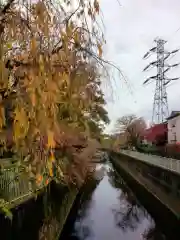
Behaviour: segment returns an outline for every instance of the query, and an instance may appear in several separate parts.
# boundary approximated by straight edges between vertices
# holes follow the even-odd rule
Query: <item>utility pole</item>
[[[152,122],[155,124],[164,122],[169,115],[168,102],[166,87],[171,81],[177,80],[180,78],[168,78],[165,76],[166,74],[171,68],[176,67],[180,64],[178,63],[179,64],[168,65],[166,62],[169,57],[170,56],[175,53],[179,51],[179,49],[169,52],[165,50],[164,46],[166,42],[165,40],[157,38],[153,41],[156,43],[156,47],[151,48],[144,56],[143,58],[145,59],[149,57],[151,53],[156,53],[157,57],[157,60],[152,62],[145,67],[143,71],[147,70],[151,67],[156,67],[157,69],[157,75],[149,77],[149,78],[145,80],[143,84],[148,84],[155,80],[156,84],[154,96],[153,107]]]

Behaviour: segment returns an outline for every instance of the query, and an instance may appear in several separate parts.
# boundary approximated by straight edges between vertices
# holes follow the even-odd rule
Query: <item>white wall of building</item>
[[[168,143],[173,143],[180,142],[180,116],[177,116],[173,118],[168,120]]]

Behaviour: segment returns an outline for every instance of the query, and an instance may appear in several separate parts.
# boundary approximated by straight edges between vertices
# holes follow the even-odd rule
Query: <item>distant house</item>
[[[170,116],[167,118],[168,124],[168,143],[170,144],[180,142],[180,111],[172,111]]]
[[[164,145],[167,141],[167,122],[163,122],[165,123],[157,124],[156,124],[152,126],[149,128],[145,129],[145,130],[142,136],[141,135],[141,139],[144,143],[149,144]]]

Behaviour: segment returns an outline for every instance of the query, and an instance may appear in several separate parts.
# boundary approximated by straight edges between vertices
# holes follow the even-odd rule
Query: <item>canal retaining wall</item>
[[[77,188],[73,188],[67,189],[67,190],[62,196],[60,192],[59,192],[57,188],[59,186],[54,186],[54,189],[55,188],[51,194],[50,198],[52,199],[46,201],[48,202],[47,208],[48,206],[47,211],[45,214],[46,215],[43,221],[43,223],[39,231],[39,240],[58,240],[64,226],[66,222],[68,216],[73,205],[77,195],[78,195],[79,190]]]
[[[64,186],[52,182],[45,191],[38,194],[37,198],[33,198],[11,210],[13,218],[11,219],[7,218],[4,214],[0,214],[0,224],[1,238],[4,240],[21,239],[32,240],[54,240],[58,239],[61,232],[66,221],[68,215],[78,193],[78,189],[74,188],[70,189]]]
[[[44,219],[43,224],[39,232],[39,240],[58,240],[64,230],[65,226],[69,225],[69,220],[71,215],[72,217],[72,212],[77,210],[77,204],[81,204],[84,194],[87,195],[87,187],[88,185],[88,190],[90,189],[94,189],[97,184],[100,180],[96,179],[91,176],[86,179],[86,180],[81,188],[68,188],[66,192],[64,193],[62,198],[62,191],[58,191],[59,185],[54,185],[50,197],[52,199],[47,201],[52,204],[51,205],[50,211],[46,213],[47,217]]]
[[[73,205],[69,213],[68,217],[61,234],[59,239],[62,240],[66,240],[66,236],[71,232],[75,221],[77,220],[78,214],[79,209],[86,205],[88,203],[92,196],[92,194],[95,189],[101,180],[93,178],[88,180],[80,190],[78,193]]]
[[[152,188],[153,183],[141,176],[139,172],[131,168],[127,163],[127,157],[125,158],[120,155],[116,153],[110,153],[110,160],[115,168],[120,174],[124,179],[137,197],[142,200],[141,202],[149,212],[156,220],[156,222],[164,231],[172,240],[180,239],[180,232],[179,223],[180,225],[179,213],[174,210],[172,205],[167,205],[166,200],[168,197],[167,193],[163,192],[163,195],[158,195],[156,191],[152,189],[158,189],[154,184],[154,188]]]

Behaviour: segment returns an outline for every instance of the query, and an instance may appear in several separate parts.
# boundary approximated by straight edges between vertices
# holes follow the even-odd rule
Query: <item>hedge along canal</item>
[[[158,240],[165,239],[174,240],[174,238],[169,238],[160,226],[156,221],[156,218],[149,214],[148,209],[145,209],[138,199],[135,196],[125,182],[119,173],[113,169],[111,165],[108,164],[103,178],[92,187],[87,184],[84,190],[84,194],[79,199],[77,198],[68,218],[59,240],[118,240],[122,239],[123,240],[158,239]]]

